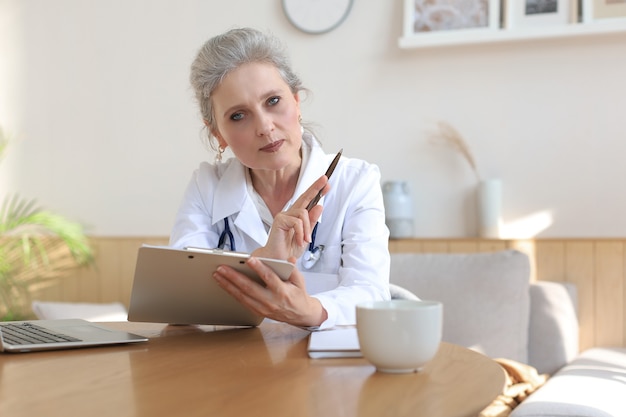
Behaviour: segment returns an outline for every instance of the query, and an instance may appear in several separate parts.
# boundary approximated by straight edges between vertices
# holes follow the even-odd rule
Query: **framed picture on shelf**
[[[624,19],[626,22],[626,0],[583,0],[583,22],[588,23],[602,21],[607,21],[610,19]]]
[[[489,31],[498,30],[500,25],[500,0],[404,0],[404,25],[403,32],[405,37],[440,36],[463,33],[469,31]]]
[[[504,14],[504,27],[508,29],[512,29],[541,26],[552,26],[565,25],[578,22],[578,0],[503,0]]]

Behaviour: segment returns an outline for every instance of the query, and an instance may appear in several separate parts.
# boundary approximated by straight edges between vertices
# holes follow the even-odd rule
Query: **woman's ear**
[[[211,134],[217,139],[219,147],[222,149],[226,149],[228,146],[228,144],[227,143],[219,132],[219,131],[211,129]]]
[[[210,124],[207,120],[203,120],[204,123],[206,127],[209,131],[211,135],[217,139],[219,147],[225,150],[228,145],[221,135],[217,129],[213,129],[210,125]]]
[[[298,118],[301,123],[302,119],[300,108],[300,102],[299,93],[296,92],[294,95],[295,102],[298,115],[299,115]]]

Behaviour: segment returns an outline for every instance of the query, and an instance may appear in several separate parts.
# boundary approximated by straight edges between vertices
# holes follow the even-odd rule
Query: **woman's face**
[[[229,73],[214,91],[212,96],[216,129],[212,131],[222,148],[230,147],[235,156],[246,166],[252,169],[277,170],[300,164],[301,129],[299,120],[300,112],[298,95],[292,93],[288,85],[282,78],[273,64],[256,62],[244,64]]]

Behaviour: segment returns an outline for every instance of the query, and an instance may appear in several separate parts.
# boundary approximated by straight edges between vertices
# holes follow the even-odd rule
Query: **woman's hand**
[[[227,266],[220,266],[215,273],[214,277],[219,285],[241,303],[257,314],[279,321],[298,326],[320,326],[327,318],[327,312],[316,298],[310,297],[306,292],[304,276],[295,268],[287,281],[281,280],[273,270],[256,257],[251,257],[246,263],[258,274],[265,284],[264,287],[246,276]],[[296,263],[296,258],[290,257],[289,262]]]
[[[276,215],[273,222],[266,245],[252,252],[252,256],[280,259],[284,260],[290,257],[298,258],[303,254],[311,240],[312,231],[315,224],[321,215],[323,207],[318,205],[314,206],[310,211],[305,210],[307,206],[320,190],[324,196],[330,189],[327,177],[323,175],[304,192],[289,209]]]
[[[295,264],[297,259],[302,255],[310,242],[313,228],[324,208],[316,204],[309,212],[306,208],[319,191],[324,195],[330,190],[327,176],[322,176],[305,191],[288,210],[275,216],[266,245],[254,251],[247,263],[263,279],[264,287],[245,275],[225,266],[220,266],[213,276],[220,286],[241,303],[257,314],[276,320],[299,326],[318,326],[327,319],[327,312],[316,298],[311,297],[306,293],[305,280],[299,270],[294,270],[287,281],[281,280],[272,269],[257,258],[260,257],[286,259]]]

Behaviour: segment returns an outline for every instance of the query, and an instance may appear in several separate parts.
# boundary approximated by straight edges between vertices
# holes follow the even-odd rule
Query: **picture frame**
[[[507,29],[512,29],[533,27],[566,25],[578,22],[578,0],[504,0],[503,4],[504,27]]]
[[[404,0],[404,11],[403,34],[405,38],[449,36],[456,36],[460,33],[493,31],[500,29],[500,0]]]
[[[626,0],[583,0],[583,8],[582,12],[583,18],[583,23],[590,23],[594,22],[622,20],[626,21]]]

